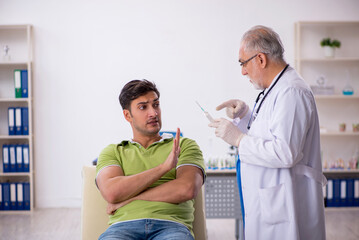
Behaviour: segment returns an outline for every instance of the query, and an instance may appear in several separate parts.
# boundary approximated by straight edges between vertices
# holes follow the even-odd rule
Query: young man
[[[187,138],[180,138],[180,130],[177,129],[176,137],[165,135],[160,136],[161,122],[160,94],[155,85],[147,80],[133,80],[126,84],[122,90],[119,99],[125,119],[130,123],[133,133],[133,139],[123,141],[118,144],[111,144],[102,151],[98,161],[96,182],[103,197],[109,203],[107,211],[110,215],[110,226],[98,239],[153,239],[157,240],[166,239],[194,239],[192,229],[194,200],[205,179],[204,163],[201,151],[195,141]]]

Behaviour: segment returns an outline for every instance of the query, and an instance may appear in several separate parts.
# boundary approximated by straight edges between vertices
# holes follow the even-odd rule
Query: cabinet
[[[318,86],[319,83],[324,84],[321,80],[325,79],[325,86],[333,92],[326,94],[315,95],[321,129],[321,143],[322,157],[324,172],[328,179],[359,179],[359,169],[348,169],[349,163],[353,158],[355,152],[359,150],[359,132],[353,130],[353,124],[359,124],[359,22],[297,22],[295,25],[295,64],[298,71],[310,86]],[[341,43],[341,47],[336,49],[334,57],[325,57],[324,50],[320,44],[321,40],[328,37],[332,39],[338,39]],[[354,91],[354,95],[344,95],[343,90],[349,82]],[[340,131],[340,124],[346,123],[346,131]],[[339,166],[339,169],[331,169],[332,165]],[[340,168],[341,164],[339,163],[344,163],[344,169]]]
[[[16,201],[16,206],[11,206],[11,209],[4,210],[4,206],[0,213],[31,212],[34,207],[34,188],[33,131],[32,111],[33,107],[32,76],[32,27],[29,25],[0,25],[0,153],[0,179],[2,194],[8,190],[4,189],[5,184],[10,185],[11,189],[17,191],[10,193],[10,204]],[[27,109],[27,114],[22,113],[23,117],[27,116],[28,133],[23,131],[16,135],[9,135],[9,108]],[[27,70],[27,97],[15,98],[15,81],[14,70]],[[16,158],[16,169],[11,171],[5,170],[5,150],[4,146],[15,146],[17,156],[22,156],[22,163],[20,157]],[[28,169],[21,168],[26,164],[28,164]],[[7,151],[8,161],[10,158],[10,152]],[[4,204],[4,198],[2,198],[2,204]],[[18,150],[16,146],[21,146]]]

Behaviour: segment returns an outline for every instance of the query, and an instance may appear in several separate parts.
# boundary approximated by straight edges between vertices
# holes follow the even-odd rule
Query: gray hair
[[[243,36],[241,41],[244,47],[244,51],[254,51],[261,52],[267,54],[269,58],[278,63],[285,62],[283,57],[284,49],[281,41],[279,35],[270,28],[263,26],[259,25],[253,27],[246,32]]]

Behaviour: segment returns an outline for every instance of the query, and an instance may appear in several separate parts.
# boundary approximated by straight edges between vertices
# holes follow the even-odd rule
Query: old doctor
[[[255,88],[261,90],[252,112],[242,100],[230,100],[218,105],[217,110],[226,109],[227,116],[233,119],[232,122],[223,118],[214,120],[209,126],[215,128],[215,134],[231,145],[238,147],[239,157],[237,164],[237,173],[242,203],[244,207],[244,233],[247,240],[261,239],[318,240],[325,239],[324,205],[322,188],[326,183],[321,164],[319,126],[316,106],[312,92],[293,68],[286,63],[283,57],[284,50],[278,34],[271,29],[263,26],[255,26],[245,33],[241,41],[239,53],[239,62],[242,68],[242,74],[247,75]]]

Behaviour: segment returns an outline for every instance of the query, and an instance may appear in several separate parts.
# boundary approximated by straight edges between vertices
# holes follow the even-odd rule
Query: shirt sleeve
[[[187,138],[182,138],[180,142],[180,146],[181,150],[179,157],[178,163],[176,168],[178,168],[182,166],[189,165],[195,166],[201,169],[204,179],[203,179],[205,182],[206,175],[205,170],[205,166],[203,157],[202,152],[199,147],[195,141]]]
[[[117,149],[117,145],[115,144],[111,144],[102,150],[102,151],[99,156],[98,161],[96,167],[96,177],[97,177],[101,170],[107,167],[112,166],[117,166],[122,167],[122,162],[119,156]]]

